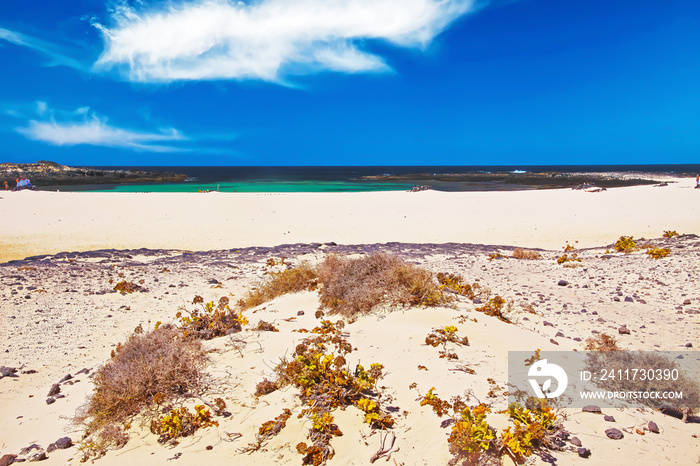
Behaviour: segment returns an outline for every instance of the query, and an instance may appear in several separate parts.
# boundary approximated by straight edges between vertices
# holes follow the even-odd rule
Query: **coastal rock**
[[[578,456],[582,458],[586,458],[590,457],[591,453],[591,450],[587,448],[578,448],[577,450]]]
[[[546,326],[554,327],[554,324],[551,323],[547,321],[543,321],[543,325]]]
[[[52,404],[57,400],[53,397],[50,397],[46,399],[46,404],[48,405]]]
[[[616,422],[614,416],[610,415],[605,415],[604,418],[605,421],[610,422]]]
[[[691,348],[693,347],[692,343],[688,342],[690,343],[686,343],[685,346],[687,348]]]
[[[602,411],[600,407],[596,405],[587,405],[582,408],[583,413],[584,412],[600,414],[602,413]]]
[[[649,431],[653,433],[660,433],[660,430],[657,424],[653,421],[649,421],[648,426]]]
[[[45,460],[48,458],[45,451],[41,451],[30,456],[28,459],[29,462],[36,462]]]
[[[53,384],[47,395],[49,397],[59,394],[61,391],[61,389],[59,384]]]
[[[631,333],[629,329],[628,328],[623,326],[618,328],[618,333],[622,335],[628,335]]]
[[[559,280],[557,284],[560,286],[566,286],[568,285],[568,281],[564,280]]]
[[[608,438],[616,440],[622,439],[624,437],[623,432],[618,429],[614,428],[610,428],[605,431],[605,432]]]
[[[57,439],[55,443],[58,449],[65,449],[69,448],[73,445],[72,440],[70,437],[64,437]]]
[[[570,442],[574,445],[578,447],[581,447],[582,445],[582,443],[578,437],[572,437],[570,440]]]
[[[64,376],[59,382],[60,383],[66,382],[66,381],[71,379],[73,378],[71,374],[68,374]]]
[[[1,457],[0,458],[0,466],[8,466],[14,463],[17,456],[15,455],[10,454],[6,454]]]

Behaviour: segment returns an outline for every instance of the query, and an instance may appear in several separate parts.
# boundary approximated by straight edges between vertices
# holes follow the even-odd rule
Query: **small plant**
[[[279,434],[286,425],[287,420],[291,417],[292,413],[289,409],[285,408],[282,413],[273,420],[267,421],[260,427],[256,436],[256,442],[248,445],[243,451],[248,452],[256,451],[260,449],[266,441]]]
[[[670,249],[666,248],[649,248],[646,253],[651,257],[655,259],[660,259],[666,257],[670,254]]]
[[[532,260],[537,260],[542,259],[542,255],[538,252],[533,250],[525,250],[521,248],[515,248],[513,251],[512,257],[517,259]]]
[[[621,236],[615,244],[614,246],[616,251],[620,252],[629,253],[636,249],[636,244],[634,240],[631,236]]]
[[[172,439],[191,435],[198,429],[213,426],[218,426],[218,422],[212,419],[212,413],[203,405],[197,405],[193,414],[186,407],[172,408],[169,413],[160,418],[152,420],[150,429],[153,434],[159,435],[159,442],[164,443]]]
[[[122,294],[129,294],[141,290],[142,288],[141,286],[132,282],[124,281],[120,281],[114,286],[113,290],[118,292]]]
[[[500,320],[504,322],[511,323],[510,320],[503,315],[503,309],[504,305],[508,304],[507,301],[498,295],[491,299],[485,304],[475,309],[477,312],[481,312],[487,315],[496,317]]]
[[[218,303],[215,307],[213,300],[205,304],[202,296],[195,296],[192,304],[200,306],[191,311],[182,307],[176,316],[180,321],[180,327],[183,331],[185,337],[208,340],[228,333],[240,331],[244,325],[247,325],[248,321],[240,312],[231,310],[229,306],[229,298],[225,296],[220,298]],[[183,316],[183,311],[187,314]]]
[[[562,265],[568,262],[581,262],[581,260],[578,256],[577,253],[573,253],[570,257],[568,254],[564,254],[557,259],[557,264]]]
[[[394,419],[382,409],[377,383],[383,376],[383,366],[377,363],[371,364],[368,370],[358,363],[352,371],[348,366],[345,356],[353,350],[352,345],[342,337],[341,331],[344,326],[343,320],[335,323],[325,320],[311,331],[312,335],[297,345],[290,361],[284,360],[275,368],[276,381],[265,379],[256,386],[256,396],[264,395],[284,386],[292,385],[299,389],[301,402],[306,406],[299,415],[308,417],[313,422],[307,437],[313,442],[310,446],[303,442],[297,445],[298,452],[304,456],[303,460],[304,464],[322,465],[333,456],[333,449],[329,446],[332,438],[343,434],[334,422],[332,411],[338,408],[343,408],[353,405],[363,412],[365,421],[374,429],[387,429],[394,425]]]
[[[504,259],[508,257],[501,254],[502,253],[496,252],[498,253],[493,253],[489,254],[489,256],[488,260],[490,261],[498,259]]]
[[[565,247],[563,247],[563,250],[565,253],[573,251],[576,249],[575,246],[571,245],[567,240]],[[576,243],[578,242],[577,240]]]
[[[586,340],[585,349],[587,351],[598,351],[602,352],[615,351],[621,351],[617,344],[617,341],[614,336],[611,336],[605,333],[600,333],[594,338],[590,337]]]
[[[663,232],[663,237],[668,238],[672,238],[676,236],[679,236],[679,234],[677,231],[673,230],[667,230]]]
[[[256,330],[260,331],[279,332],[279,331],[273,324],[260,320],[256,328]]]
[[[435,347],[441,345],[445,346],[448,341],[459,345],[470,345],[467,337],[460,338],[456,336],[457,327],[453,326],[447,326],[442,329],[435,329],[426,337],[425,342],[428,345]]]
[[[440,272],[436,276],[440,289],[446,291],[472,299],[478,298],[487,298],[490,294],[490,290],[477,283],[469,284],[464,282],[464,278],[460,275]]]

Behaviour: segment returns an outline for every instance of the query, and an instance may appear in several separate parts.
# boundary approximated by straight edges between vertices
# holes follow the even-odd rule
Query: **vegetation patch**
[[[557,258],[557,264],[562,265],[566,264],[568,261],[568,263],[572,263],[581,262],[581,259],[579,258],[577,253],[572,253],[571,255],[565,254],[562,255]]]
[[[677,231],[673,230],[667,230],[663,232],[663,237],[668,238],[672,238],[676,236],[679,236],[679,234]]]
[[[135,415],[154,406],[164,400],[170,400],[186,394],[200,394],[203,390],[203,369],[207,360],[199,341],[185,337],[181,331],[169,325],[164,325],[155,330],[144,333],[135,333],[123,344],[118,344],[108,363],[96,372],[93,381],[96,389],[74,419],[85,428],[86,437],[82,445],[84,458],[104,455],[109,448],[122,446],[128,439],[125,430]]]
[[[276,380],[263,379],[256,388],[256,395],[269,393],[277,388],[291,385],[300,390],[299,396],[305,407],[298,416],[308,418],[313,422],[308,434],[311,445],[304,442],[297,444],[297,451],[303,455],[303,464],[322,465],[334,456],[334,451],[330,443],[334,437],[344,435],[334,422],[333,411],[338,408],[344,409],[349,406],[354,406],[363,412],[365,421],[374,429],[387,429],[393,427],[395,420],[381,406],[381,395],[376,383],[383,377],[383,365],[374,363],[367,371],[360,363],[352,371],[348,366],[345,356],[353,351],[352,346],[342,335],[343,321],[332,323],[326,320],[310,332],[315,335],[304,340],[296,347],[291,360],[284,360],[275,368]]]
[[[636,244],[632,236],[621,236],[617,241],[614,246],[616,251],[620,252],[629,253],[636,249]]]
[[[195,296],[192,304],[196,306],[193,310],[189,310],[184,307],[180,308],[180,310],[176,315],[180,322],[180,327],[185,337],[207,340],[234,332],[239,332],[248,321],[241,312],[232,310],[229,306],[229,298],[224,296],[219,299],[219,302],[215,305],[213,301],[205,303],[201,296]]]
[[[432,281],[432,274],[426,270],[404,261],[392,255],[383,253],[377,253],[358,258],[352,259],[330,254],[318,268],[318,276],[321,284],[320,293],[321,306],[330,312],[349,317],[369,313],[374,306],[383,303],[394,306],[400,305],[436,306],[445,304],[450,301]]]
[[[471,465],[500,464],[500,456],[507,455],[516,463],[521,465],[536,449],[561,449],[563,445],[563,428],[555,413],[545,400],[529,399],[526,408],[517,403],[511,403],[507,412],[514,426],[508,426],[499,436],[486,420],[486,416],[490,411],[490,407],[483,402],[469,407],[470,395],[452,397],[449,402],[440,398],[434,392],[433,386],[426,395],[419,397],[421,406],[430,406],[439,418],[449,415],[449,423],[452,427],[448,441],[450,452],[454,456],[450,464],[466,464]],[[408,388],[417,389],[417,385],[414,383]]]
[[[542,259],[542,255],[538,252],[533,250],[527,250],[520,248],[515,248],[513,251],[512,257],[517,259],[532,260],[537,260]]]
[[[457,295],[464,296],[472,300],[476,298],[483,299],[488,299],[490,295],[490,290],[477,283],[470,284],[465,282],[464,278],[460,275],[440,272],[436,275],[440,290],[446,291]]]
[[[141,286],[132,282],[124,281],[120,281],[114,286],[113,290],[118,292],[122,294],[129,294],[141,290],[142,288]]]
[[[585,342],[585,351],[598,351],[602,352],[615,351],[623,351],[618,345],[615,337],[604,333],[599,333],[595,338],[589,337]]]
[[[503,313],[503,309],[506,304],[509,308],[512,305],[503,298],[497,295],[493,298],[489,299],[489,301],[483,305],[474,309],[478,312],[480,312],[490,316],[496,317],[503,322],[512,323]]]
[[[666,248],[649,248],[646,253],[651,257],[655,259],[660,259],[666,257],[670,254],[670,249]]]

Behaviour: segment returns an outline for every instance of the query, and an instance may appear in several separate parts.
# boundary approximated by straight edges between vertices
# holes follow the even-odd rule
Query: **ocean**
[[[99,169],[134,169],[151,171],[183,173],[188,177],[185,182],[169,184],[158,183],[79,186],[64,186],[61,190],[85,190],[107,192],[186,192],[209,191],[234,192],[347,192],[370,191],[407,191],[416,186],[428,185],[433,189],[444,191],[483,191],[537,189],[560,187],[563,178],[569,178],[578,173],[599,174],[612,173],[629,175],[634,173],[647,174],[693,175],[700,172],[700,164],[678,165],[618,165],[484,166],[381,166],[279,167],[185,166],[83,167]]]

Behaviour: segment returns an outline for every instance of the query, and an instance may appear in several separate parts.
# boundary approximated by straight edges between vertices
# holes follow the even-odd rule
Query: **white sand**
[[[558,249],[568,241],[586,247],[610,244],[622,235],[653,238],[670,229],[683,233],[700,233],[700,190],[693,190],[694,179],[676,179],[666,187],[649,186],[611,189],[604,192],[592,193],[568,189],[512,192],[446,192],[296,193],[271,194],[229,193],[87,193],[20,192],[0,194],[0,262],[40,254],[108,248],[167,248],[193,250],[224,249],[251,246],[271,246],[290,243],[331,242],[350,244],[395,242],[440,243],[448,242],[496,244]]]
[[[397,407],[396,448],[389,465],[445,465],[451,456],[446,448],[449,431],[428,407],[420,407],[408,385],[415,381],[423,394],[433,385],[445,400],[470,388],[481,400],[502,404],[506,397],[487,398],[490,377],[505,388],[508,350],[583,348],[573,337],[588,337],[593,329],[614,334],[620,325],[628,325],[633,334],[619,337],[623,348],[677,350],[688,341],[700,347],[700,317],[697,313],[700,291],[692,286],[700,268],[695,240],[688,240],[668,258],[657,262],[640,252],[610,260],[600,259],[605,246],[623,235],[657,238],[666,230],[700,234],[700,190],[693,190],[694,180],[687,179],[662,187],[619,188],[597,193],[568,190],[477,193],[233,194],[133,194],[25,192],[0,194],[0,261],[63,251],[105,248],[170,248],[200,250],[330,241],[342,244],[400,242],[501,244],[548,248],[542,261],[489,260],[485,254],[452,258],[432,256],[426,265],[433,271],[457,271],[513,301],[517,326],[475,312],[473,303],[461,302],[456,309],[414,309],[364,317],[344,328],[357,351],[350,355],[350,364],[382,362],[389,372],[383,382]],[[259,264],[234,268],[223,265],[183,264],[172,268],[101,264],[86,259],[28,271],[9,266],[3,270],[3,300],[0,305],[1,364],[39,371],[0,380],[0,456],[36,443],[43,447],[65,435],[80,439],[69,420],[91,389],[90,379],[81,374],[79,384],[62,384],[63,398],[47,406],[47,390],[65,374],[102,364],[117,341],[124,341],[138,323],[172,322],[177,308],[199,293],[207,300],[225,296],[241,297],[244,287],[261,275],[266,257],[259,257]],[[212,351],[209,372],[223,381],[219,387],[233,415],[215,428],[203,430],[171,449],[157,444],[155,436],[134,424],[128,445],[98,461],[98,465],[202,464],[302,464],[294,446],[305,439],[310,420],[295,417],[300,410],[296,389],[283,389],[255,400],[254,387],[305,335],[291,330],[316,326],[317,294],[288,295],[246,313],[252,323],[265,319],[280,327],[279,334],[246,330],[236,336],[247,341],[242,358],[226,336],[206,343]],[[589,460],[580,459],[574,450],[555,454],[559,464],[696,464],[700,449],[699,428],[649,410],[605,411],[615,416],[617,423],[606,422],[599,416],[569,409],[565,427],[594,452]],[[328,465],[367,464],[380,445],[379,434],[369,429],[356,408],[333,412],[345,435],[331,441],[337,455]],[[461,359],[451,362],[438,358],[438,349],[423,344],[430,329],[450,324],[470,338],[470,347],[451,346]],[[253,440],[259,425],[279,415],[284,406],[295,410],[282,433],[253,455],[241,455],[239,450]],[[602,248],[582,253],[582,267],[562,268],[553,258],[567,241]],[[91,293],[108,289],[119,272],[130,280],[145,279],[149,292],[129,295]],[[50,453],[46,464],[81,464],[75,447]],[[636,434],[650,419],[660,424],[662,434]],[[608,426],[625,430],[625,439],[614,442],[604,435]],[[499,430],[509,424],[504,415],[491,414],[488,422]],[[635,295],[635,303],[613,301],[620,286],[625,295]],[[224,288],[214,288],[207,280],[214,276],[224,281]],[[450,370],[467,363],[477,374]],[[520,306],[534,304],[538,315],[524,313]],[[457,323],[459,314],[478,320]],[[229,433],[242,433],[242,438],[229,442]],[[563,277],[572,287],[556,286]]]

